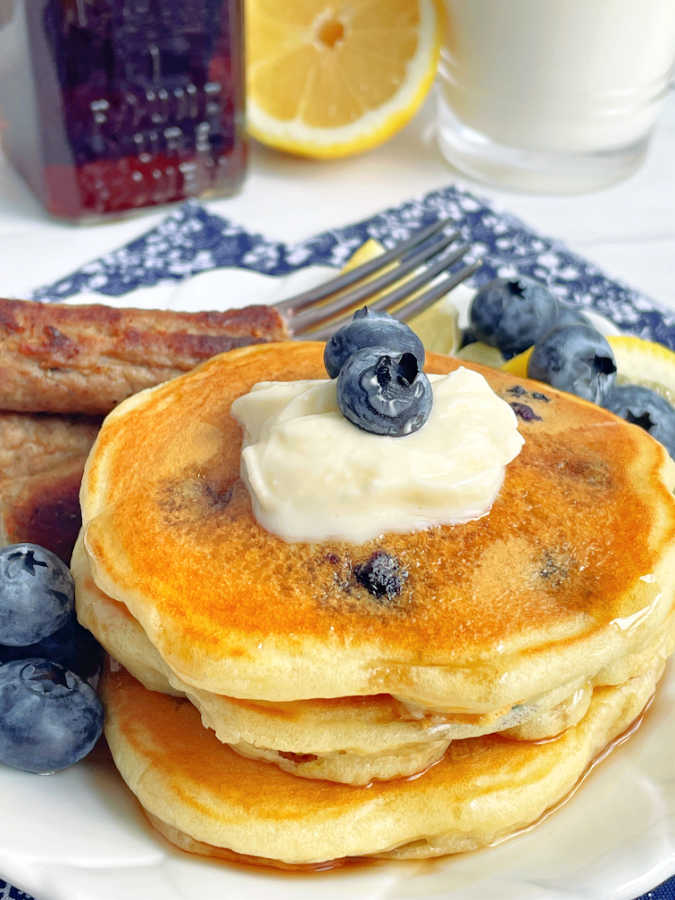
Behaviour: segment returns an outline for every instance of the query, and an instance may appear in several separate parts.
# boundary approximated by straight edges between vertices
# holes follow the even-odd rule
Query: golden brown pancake
[[[483,847],[536,820],[571,790],[597,754],[635,720],[650,696],[663,667],[661,663],[618,687],[596,688],[586,716],[557,739],[542,743],[515,742],[497,734],[453,742],[442,760],[419,777],[361,787],[297,778],[271,765],[238,756],[201,725],[198,712],[188,701],[148,691],[119,667],[103,678],[102,695],[106,710],[106,736],[118,768],[126,782],[163,833],[185,849],[216,855],[226,850],[291,864],[317,863],[338,858],[371,855],[418,858]]]
[[[321,344],[285,343],[246,348],[214,358],[188,374],[128,399],[108,416],[88,460],[81,495],[86,546],[97,586],[129,609],[169,667],[186,683],[214,693],[273,701],[387,693],[432,709],[476,713],[511,706],[578,678],[590,678],[657,634],[672,607],[675,579],[675,467],[661,446],[642,430],[589,403],[540,385],[476,365],[499,395],[531,410],[519,423],[526,445],[508,468],[500,493],[488,515],[472,522],[408,534],[387,534],[361,545],[340,542],[288,543],[261,528],[253,517],[247,491],[239,476],[241,430],[229,413],[231,402],[258,381],[324,377]],[[354,568],[379,550],[394,556],[409,573],[399,597],[382,603],[355,580]],[[427,369],[440,373],[452,372],[460,362],[430,354]]]
[[[295,775],[354,784],[413,775],[440,759],[451,741],[501,731],[516,739],[537,740],[557,735],[580,720],[587,711],[593,691],[589,682],[566,685],[532,702],[496,715],[457,716],[429,712],[404,705],[389,695],[286,702],[247,701],[214,694],[186,685],[169,669],[124,605],[106,596],[94,585],[81,539],[75,546],[71,567],[75,581],[77,609],[80,622],[91,631],[115,660],[148,689],[188,698],[199,710],[203,725],[214,730],[218,738],[245,756],[266,760]],[[671,613],[666,630],[637,657],[623,664],[624,681],[639,674],[652,663],[665,660],[675,645],[675,613]]]

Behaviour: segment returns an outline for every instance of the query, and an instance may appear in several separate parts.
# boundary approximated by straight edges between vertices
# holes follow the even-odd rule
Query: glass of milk
[[[444,157],[461,171],[481,180],[521,190],[563,193],[581,192],[605,186],[630,174],[643,159],[658,113],[672,80],[675,57],[675,0],[445,0],[447,17],[438,88],[438,138]]]

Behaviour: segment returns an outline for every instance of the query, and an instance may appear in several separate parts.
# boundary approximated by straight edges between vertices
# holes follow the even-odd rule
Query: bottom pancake
[[[637,718],[652,693],[664,667],[661,663],[619,686],[595,688],[586,716],[556,739],[541,743],[517,741],[496,734],[453,742],[441,761],[417,778],[375,783],[366,788],[294,777],[269,764],[237,755],[202,726],[199,714],[189,701],[149,691],[119,667],[105,672],[101,693],[106,709],[106,736],[119,772],[150,816],[163,824],[162,831],[182,848],[217,855],[223,848],[236,853],[289,864],[312,864],[354,856],[392,856],[398,858],[423,858],[484,847],[536,821],[571,790],[596,756]]]

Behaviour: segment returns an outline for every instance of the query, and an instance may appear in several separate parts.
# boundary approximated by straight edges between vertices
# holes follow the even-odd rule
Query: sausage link
[[[289,334],[279,312],[273,307],[261,305],[221,312],[213,311],[190,313],[161,310],[119,309],[102,305],[79,305],[45,304],[28,301],[0,299],[0,409],[17,411],[104,415],[123,399],[138,391],[174,377],[216,354],[250,344],[288,339]]]

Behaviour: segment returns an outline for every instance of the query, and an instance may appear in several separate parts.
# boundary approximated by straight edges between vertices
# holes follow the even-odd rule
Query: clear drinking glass
[[[474,178],[517,189],[563,193],[581,192],[605,186],[630,174],[643,160],[655,122],[672,78],[675,55],[675,0],[445,0],[447,18],[438,89],[438,134],[441,150],[448,161]]]

